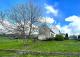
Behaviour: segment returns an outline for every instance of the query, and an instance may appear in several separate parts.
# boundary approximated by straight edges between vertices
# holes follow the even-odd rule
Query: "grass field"
[[[65,41],[39,41],[38,39],[37,41],[33,42],[30,40],[28,42],[26,42],[27,43],[27,47],[25,48],[23,47],[23,40],[22,39],[7,39],[7,37],[0,37],[0,49],[19,49],[19,50],[32,50],[32,51],[42,51],[42,52],[80,52],[80,41],[77,41],[77,40],[65,40]],[[9,57],[10,55],[13,55],[14,54],[15,55],[15,53],[12,52],[12,53],[9,53],[9,52],[3,52],[3,51],[0,51],[0,56],[2,56],[3,55],[7,57],[7,56]],[[33,56],[32,55],[23,55],[27,57],[31,57],[31,56],[33,57],[36,57],[36,55]],[[43,57],[47,57],[47,56],[43,56]],[[40,57],[42,57],[40,54]],[[61,57],[61,56],[58,56],[58,57]],[[64,55],[63,57],[65,57]],[[57,57],[57,56],[54,56]],[[9,55],[9,56],[8,55]],[[20,56],[19,57],[20,57]],[[38,56],[39,57],[39,56]],[[50,57],[50,56],[49,56]],[[52,56],[51,57],[52,57]]]
[[[1,52],[0,53],[0,57],[80,57],[78,56],[70,56],[58,55],[52,56],[50,55],[51,56],[43,55],[33,55],[29,54],[25,55],[20,55],[13,53]]]
[[[13,52],[11,53],[12,52],[7,52],[1,51],[0,53],[0,57],[80,57],[80,56],[71,56],[67,55],[69,56],[61,55],[53,55],[55,56],[49,55],[34,55],[28,54],[24,55],[26,54],[20,55],[19,53],[19,55]]]

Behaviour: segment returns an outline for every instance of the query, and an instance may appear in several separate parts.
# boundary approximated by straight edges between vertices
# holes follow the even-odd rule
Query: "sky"
[[[51,24],[52,25],[54,25],[55,23],[55,25],[62,33],[75,34],[80,34],[80,0],[35,0],[38,1],[34,3],[39,3],[40,6],[44,6],[43,7],[45,10],[47,22]],[[6,10],[16,5],[16,4],[23,3],[27,2],[27,0],[0,0],[0,10]]]

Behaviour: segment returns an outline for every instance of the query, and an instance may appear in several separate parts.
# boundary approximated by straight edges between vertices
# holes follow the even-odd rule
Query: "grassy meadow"
[[[24,47],[23,42],[24,44],[23,39],[10,39],[6,37],[0,37],[0,50],[12,49],[16,50],[14,49],[19,50],[30,50],[35,51],[48,52],[80,52],[80,41],[75,40],[71,40],[57,41],[52,40],[54,41],[40,41],[38,40],[34,42],[30,39],[31,40],[26,41],[26,47]],[[21,56],[28,57],[37,57],[37,55],[29,55],[31,54],[25,55],[20,55],[20,56],[15,54],[14,52],[10,53],[12,52],[8,52],[0,51],[0,56],[7,56],[5,57],[9,56],[8,57],[13,55],[21,57]],[[41,57],[50,57],[50,56],[45,56],[47,55],[43,56],[45,55],[38,55],[38,57],[40,56]],[[64,57],[66,56],[61,55],[59,56],[58,57],[59,57],[63,56]],[[52,55],[51,57],[54,57]],[[58,56],[54,56],[56,57]]]

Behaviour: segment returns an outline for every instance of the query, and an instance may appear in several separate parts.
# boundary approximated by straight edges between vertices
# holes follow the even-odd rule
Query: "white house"
[[[43,24],[40,28],[39,26],[39,32],[38,39],[41,40],[46,40],[52,38],[52,35],[56,34],[51,30],[51,29],[47,27],[48,26],[44,24],[44,26]]]

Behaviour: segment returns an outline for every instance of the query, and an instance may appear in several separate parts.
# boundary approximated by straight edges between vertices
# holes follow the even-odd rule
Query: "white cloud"
[[[54,22],[54,19],[50,17],[40,17],[38,21],[43,23],[47,22],[45,23],[50,23],[50,24]]]
[[[4,26],[9,28],[10,30],[10,27],[13,28],[15,27],[15,25],[11,23],[7,20],[4,20],[3,23]]]
[[[61,26],[60,24],[55,25],[56,28],[51,27],[53,28],[51,29],[57,33],[59,33],[59,29],[62,33],[68,33],[69,35],[73,35],[73,34],[77,35],[80,34],[80,17],[78,16],[72,15],[74,16],[72,16],[65,18],[65,21],[70,22],[68,25]],[[53,18],[47,17],[42,17],[41,19],[40,17],[40,22],[42,22],[45,23],[43,22],[49,23],[53,23],[55,20]],[[45,19],[46,19],[46,20],[45,21]]]
[[[57,27],[52,30],[57,34],[59,34],[59,30],[61,33],[69,33],[67,34],[71,35],[71,32],[69,31],[71,31],[68,27],[67,25],[63,26],[62,26],[59,24],[55,25],[55,27]]]
[[[47,13],[51,13],[55,16],[59,15],[58,14],[58,9],[56,9],[52,6],[47,4],[45,4],[45,8],[47,11]]]
[[[4,32],[2,33],[8,33],[9,30],[13,30],[14,27],[15,29],[15,25],[14,25],[7,20],[4,20],[2,24],[0,22],[0,33]]]
[[[62,27],[61,28],[61,32],[64,33],[69,33],[67,34],[71,35],[71,29],[69,29],[67,25]]]
[[[80,17],[78,16],[72,15],[74,16],[72,16],[65,18],[65,21],[70,22],[69,24],[61,27],[59,24],[59,27],[62,33],[66,33],[71,34],[69,35],[76,34],[74,35],[80,34]]]
[[[80,17],[74,15],[72,16],[71,16],[65,19],[65,21],[74,22],[78,23],[77,22],[79,23],[80,21]]]
[[[59,24],[56,25],[52,27],[54,28],[52,30],[57,34],[59,34],[59,30],[61,33],[66,33],[71,34],[70,31],[70,29],[68,29],[68,26],[63,26],[63,27]]]
[[[51,28],[54,33],[59,34],[60,26],[61,25],[56,25]]]
[[[71,16],[65,19],[67,21],[71,22],[68,26],[70,30],[71,28],[71,32],[74,34],[80,34],[80,17],[78,16],[74,16],[76,15],[72,16]]]
[[[0,23],[0,29],[4,28],[3,27]]]

